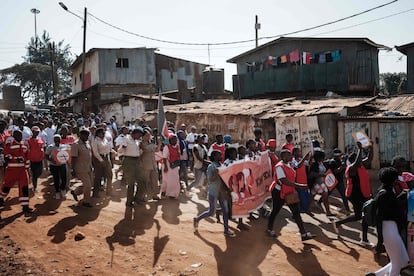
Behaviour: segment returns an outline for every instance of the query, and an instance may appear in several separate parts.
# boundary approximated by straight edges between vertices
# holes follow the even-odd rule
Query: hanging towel
[[[289,58],[290,62],[299,62],[300,60],[299,54],[299,50],[295,49],[297,50],[295,50],[290,53],[289,54]]]
[[[312,63],[319,63],[319,54],[313,54],[312,59]]]
[[[328,62],[332,62],[333,60],[332,53],[330,52],[326,52],[325,55],[326,60],[327,64]]]
[[[287,56],[285,55],[283,55],[279,58],[281,59],[281,63],[285,63],[289,60],[287,60]]]
[[[320,55],[319,53],[319,59],[318,63],[326,63],[326,58],[325,53],[321,53]]]
[[[277,66],[278,64],[278,58],[276,57],[272,57],[271,65],[273,66]]]
[[[335,62],[340,61],[341,51],[342,50],[335,50],[337,51],[333,51],[332,54],[332,61]]]
[[[270,55],[267,60],[267,64],[270,65],[272,65],[273,59],[272,55],[271,57]]]
[[[308,52],[303,52],[302,57],[302,63],[305,64],[311,64],[312,56],[312,54]]]

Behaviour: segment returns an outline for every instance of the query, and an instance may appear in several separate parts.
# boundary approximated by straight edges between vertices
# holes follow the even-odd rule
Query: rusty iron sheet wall
[[[187,125],[187,130],[189,131],[191,126],[193,125],[197,127],[197,131],[201,131],[201,127],[206,127],[209,138],[209,142],[213,141],[216,134],[224,134],[222,135],[231,134],[233,142],[245,143],[246,140],[254,137],[253,130],[255,126],[255,122],[251,117],[247,116],[224,115],[208,114],[182,113],[177,113],[175,125],[178,126],[183,123]]]

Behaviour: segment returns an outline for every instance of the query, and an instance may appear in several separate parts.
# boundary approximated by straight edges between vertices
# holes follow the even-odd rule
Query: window
[[[126,58],[117,58],[116,61],[116,67],[119,68],[128,68],[129,66],[129,60]]]

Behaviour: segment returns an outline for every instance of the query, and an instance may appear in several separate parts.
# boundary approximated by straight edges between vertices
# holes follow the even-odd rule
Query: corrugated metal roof
[[[90,50],[85,53],[85,57],[87,57],[93,54],[94,52],[102,50],[151,50],[155,52],[158,49],[156,48],[136,47],[134,48],[91,48]],[[175,59],[179,61],[190,62],[197,63],[204,66],[208,66],[208,64],[204,64],[179,58],[173,57],[166,55],[161,54],[159,53],[155,53],[155,55],[161,56],[163,57]],[[81,63],[82,59],[82,54],[80,54],[72,64],[70,67],[72,69],[76,67],[77,65]]]
[[[300,116],[308,116],[322,114],[334,114],[339,112],[348,107],[356,107],[369,102],[376,98],[362,98],[323,98],[306,100],[302,100],[294,98],[288,98],[275,100],[267,99],[220,100],[210,100],[203,102],[194,102],[185,104],[165,106],[165,111],[175,113],[217,114],[224,115],[241,115],[254,117],[260,119],[268,119],[281,117]]]
[[[407,50],[410,48],[414,47],[414,42],[410,43],[404,45],[396,46],[394,47],[400,52],[406,55],[407,55]]]
[[[102,50],[139,50],[137,49],[144,50],[152,50],[154,51],[158,48],[135,47],[137,48],[92,48],[85,53],[85,58],[93,54],[94,52]],[[72,69],[82,62],[82,53],[81,53],[72,64],[69,68]]]
[[[411,95],[405,94],[407,95],[400,95],[395,97],[387,98],[378,98],[373,102],[366,105],[373,109],[375,113],[374,116],[379,117],[393,117],[397,116],[414,117],[414,94],[409,94]]]
[[[351,41],[363,42],[378,49],[392,50],[390,49],[393,49],[389,47],[384,45],[378,44],[367,38],[354,38],[336,37],[330,38],[322,37],[324,38],[308,37],[281,37],[275,40],[274,40],[255,48],[241,54],[235,57],[228,59],[227,62],[232,63],[237,63],[237,60],[245,56],[258,51],[271,45],[280,43],[286,41],[306,40],[329,41],[336,41],[353,42]]]

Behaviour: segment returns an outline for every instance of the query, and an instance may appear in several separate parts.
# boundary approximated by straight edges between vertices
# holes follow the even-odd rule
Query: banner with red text
[[[219,174],[220,176],[231,192],[232,204],[232,217],[235,218],[249,216],[249,213],[260,208],[262,206],[266,199],[272,197],[268,189],[272,182],[272,171],[268,152],[266,151],[250,159],[238,160],[228,166],[223,166],[219,168]]]

